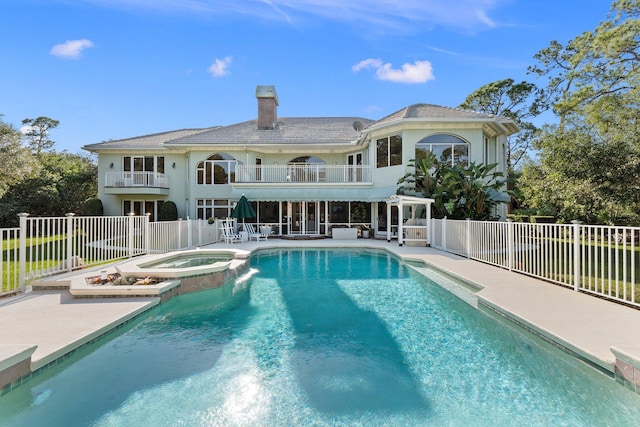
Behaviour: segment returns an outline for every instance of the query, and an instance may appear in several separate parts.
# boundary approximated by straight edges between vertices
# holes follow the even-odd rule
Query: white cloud
[[[228,56],[222,59],[216,58],[214,63],[207,70],[215,77],[221,77],[229,74],[228,68],[232,61],[232,56]]]
[[[60,57],[65,58],[74,59],[78,59],[81,53],[84,49],[93,47],[93,43],[87,39],[80,39],[78,40],[68,40],[64,43],[53,46],[50,51],[51,55]]]
[[[376,77],[381,80],[403,83],[424,83],[434,79],[433,71],[431,63],[425,60],[422,61],[418,60],[412,64],[408,63],[403,64],[400,69],[394,69],[391,63],[384,63],[378,59],[365,59],[352,67],[353,71],[356,72],[365,68],[374,68]]]
[[[489,27],[493,28],[497,26],[496,22],[488,16],[487,17],[486,11],[482,10],[478,10],[476,14],[477,18],[478,18],[479,22],[483,23]]]
[[[353,72],[357,72],[365,68],[378,68],[383,65],[382,60],[378,59],[369,58],[361,61],[357,64],[352,67]]]

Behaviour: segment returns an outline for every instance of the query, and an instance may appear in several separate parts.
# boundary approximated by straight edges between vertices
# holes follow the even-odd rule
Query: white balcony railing
[[[358,183],[371,182],[371,166],[367,165],[335,165],[313,164],[289,164],[285,165],[238,165],[235,180],[236,183]]]
[[[105,179],[105,187],[139,187],[162,188],[169,188],[168,178],[165,174],[152,172],[139,172],[107,172]]]

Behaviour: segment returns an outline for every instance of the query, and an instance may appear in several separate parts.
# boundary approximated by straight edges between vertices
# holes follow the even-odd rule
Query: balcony
[[[372,180],[372,170],[370,165],[338,165],[308,164],[304,163],[302,164],[272,165],[238,165],[236,170],[235,183],[260,183],[271,184],[276,183],[293,184],[369,184]]]
[[[138,194],[161,195],[167,195],[169,192],[169,182],[168,178],[165,174],[152,172],[137,172],[107,172],[105,176],[105,181],[104,188],[106,194]]]

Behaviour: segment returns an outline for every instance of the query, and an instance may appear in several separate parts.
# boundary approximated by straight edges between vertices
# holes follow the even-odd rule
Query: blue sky
[[[564,43],[606,19],[611,3],[607,0],[105,0],[1,0],[0,7],[0,113],[5,121],[20,128],[22,119],[46,116],[60,121],[60,126],[50,133],[57,149],[82,154],[82,145],[176,129],[227,125],[257,118],[256,85],[275,85],[280,100],[279,117],[359,116],[376,120],[415,102],[455,107],[470,93],[486,83],[506,78],[538,82],[525,71],[534,62],[533,55],[554,39]]]

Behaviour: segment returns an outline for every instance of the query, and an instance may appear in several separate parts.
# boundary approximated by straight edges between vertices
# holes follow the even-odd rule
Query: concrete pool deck
[[[385,249],[406,260],[421,261],[430,266],[471,283],[481,289],[476,292],[478,304],[502,314],[551,341],[563,346],[581,358],[605,371],[616,375],[616,379],[636,391],[640,391],[640,310],[607,301],[527,276],[430,248],[410,246],[398,246],[397,242],[371,239],[363,240],[288,240],[272,238],[265,242],[246,242],[229,245],[219,243],[206,248],[232,248],[250,251],[267,248],[362,247]],[[13,362],[15,370],[35,371],[160,303],[159,297],[104,298],[74,299],[66,289],[34,291],[0,300],[0,347],[0,389],[8,384],[1,375],[17,375],[7,368]],[[30,365],[15,363],[19,359],[26,360],[30,354]]]

